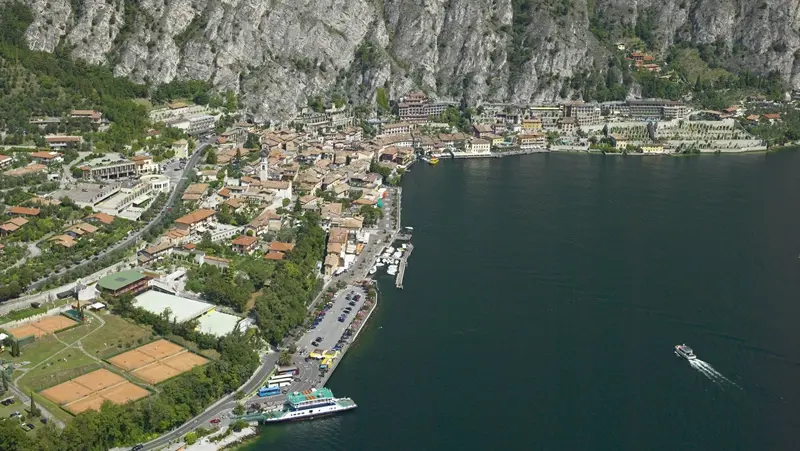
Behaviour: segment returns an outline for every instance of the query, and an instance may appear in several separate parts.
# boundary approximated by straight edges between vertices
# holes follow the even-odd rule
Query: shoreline
[[[581,154],[592,155],[615,156],[650,157],[690,157],[709,156],[732,155],[745,155],[764,154],[800,148],[800,144],[774,146],[766,149],[760,149],[737,151],[707,151],[695,153],[666,153],[608,152],[585,150],[558,150],[542,149],[520,152],[503,152],[488,154],[458,154],[450,157],[444,156],[439,156],[440,159],[453,160],[500,158],[514,156],[540,154]]]

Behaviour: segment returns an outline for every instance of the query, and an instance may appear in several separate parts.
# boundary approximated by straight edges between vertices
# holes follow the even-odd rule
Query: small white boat
[[[374,267],[377,268],[383,267],[384,266],[384,262],[380,261],[376,263]]]
[[[369,271],[368,273],[371,275],[376,273],[377,271],[377,266],[373,266]]]
[[[675,345],[675,354],[680,357],[681,357],[687,360],[694,360],[697,358],[692,349],[685,344]]]

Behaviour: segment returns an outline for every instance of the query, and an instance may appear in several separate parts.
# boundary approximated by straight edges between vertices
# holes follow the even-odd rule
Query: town
[[[476,108],[432,99],[417,90],[398,98],[384,114],[362,118],[349,103],[310,106],[289,122],[245,122],[230,101],[202,105],[186,98],[172,99],[147,111],[147,129],[127,146],[107,139],[116,125],[99,110],[72,110],[61,116],[30,116],[28,123],[36,133],[1,147],[0,192],[4,207],[0,221],[0,371],[3,395],[0,417],[13,418],[28,438],[81,422],[88,411],[110,416],[130,411],[150,419],[119,438],[93,438],[109,448],[146,441],[134,449],[192,449],[193,444],[223,446],[239,440],[252,423],[274,421],[283,402],[300,402],[292,393],[306,392],[333,399],[324,384],[377,305],[379,295],[373,277],[386,260],[399,289],[412,248],[410,227],[401,227],[402,177],[416,161],[434,165],[444,158],[482,158],[545,152],[596,152],[605,154],[654,155],[764,151],[770,144],[752,130],[781,123],[783,105],[753,96],[722,111],[694,109],[680,101],[651,99],[605,102],[570,101],[546,105],[482,104]],[[208,389],[189,406],[179,393],[204,384]],[[143,402],[166,409],[156,420]],[[355,407],[351,399],[339,398],[343,409]]]

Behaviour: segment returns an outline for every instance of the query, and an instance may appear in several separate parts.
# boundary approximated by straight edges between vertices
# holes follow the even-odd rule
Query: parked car
[[[345,320],[345,316],[340,316],[338,319],[339,322],[344,322]]]
[[[31,430],[35,429],[35,425],[31,423],[27,423],[27,427],[31,429]]]
[[[350,306],[355,306],[356,304],[356,302],[354,301],[352,301],[350,302],[349,303]]]
[[[319,346],[319,343],[315,341],[314,340],[311,344],[312,346],[317,347]]]

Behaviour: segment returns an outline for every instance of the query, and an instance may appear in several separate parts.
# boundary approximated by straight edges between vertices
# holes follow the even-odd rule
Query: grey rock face
[[[800,36],[794,24],[800,19],[800,0],[494,0],[140,0],[27,0],[36,18],[25,34],[30,48],[51,51],[63,40],[74,46],[73,56],[98,64],[112,64],[116,74],[140,81],[159,83],[188,78],[211,80],[219,89],[239,92],[245,106],[256,115],[271,118],[288,117],[305,104],[309,96],[337,90],[362,101],[371,100],[377,86],[385,86],[394,97],[418,86],[440,97],[453,100],[526,102],[557,100],[566,80],[579,72],[604,65],[608,55],[590,29],[590,17],[601,17],[610,31],[633,27],[637,21],[649,16],[662,51],[678,42],[707,43],[721,42],[735,53],[731,65],[759,73],[778,72],[795,87],[800,87]],[[514,16],[524,2],[528,21]]]

